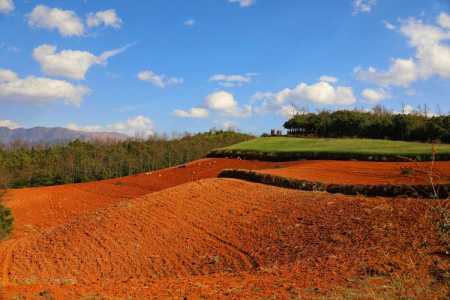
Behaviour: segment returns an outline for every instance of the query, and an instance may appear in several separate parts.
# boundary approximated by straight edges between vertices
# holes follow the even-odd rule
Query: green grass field
[[[383,140],[361,139],[335,139],[313,138],[271,137],[265,137],[244,142],[213,151],[210,156],[239,156],[243,158],[250,158],[270,160],[311,159],[349,159],[372,160],[388,160],[393,161],[402,160],[402,157],[406,157],[419,160],[430,160],[432,156],[432,145],[423,143]],[[450,160],[450,144],[440,144],[435,146],[438,160]]]

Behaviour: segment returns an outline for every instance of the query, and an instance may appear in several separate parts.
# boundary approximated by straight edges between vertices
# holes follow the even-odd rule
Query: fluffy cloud
[[[356,15],[360,13],[366,13],[370,12],[377,2],[377,0],[353,0],[353,15]]]
[[[224,91],[219,91],[208,95],[205,100],[205,107],[209,109],[219,113],[223,115],[238,117],[245,117],[250,115],[252,110],[250,106],[240,107],[238,103],[232,94],[228,92]]]
[[[376,103],[386,99],[390,98],[390,96],[385,90],[381,89],[376,90],[372,89],[364,89],[361,95],[363,96],[363,97],[367,102]]]
[[[450,78],[450,46],[447,44],[450,39],[450,27],[448,23],[450,16],[445,13],[441,13],[437,19],[437,25],[433,25],[425,24],[419,20],[411,18],[402,22],[400,28],[400,33],[407,38],[409,43],[415,50],[415,54],[413,58],[403,59],[398,58],[393,60],[388,71],[379,71],[372,67],[367,70],[363,70],[359,68],[355,69],[356,77],[361,80],[371,81],[383,86],[390,86],[390,85],[407,87],[412,83],[418,80],[426,80],[435,75],[444,78]]]
[[[134,137],[146,137],[150,136],[154,134],[154,125],[152,120],[144,116],[136,116],[138,117],[131,118],[126,121],[105,125],[99,125],[79,126],[73,123],[67,125],[66,128],[74,130],[92,132],[113,132],[122,133]]]
[[[438,16],[438,23],[442,28],[446,29],[450,29],[450,17],[447,13],[443,12]]]
[[[228,92],[224,91],[219,91],[209,94],[205,99],[203,105],[198,107],[194,107],[188,110],[175,110],[174,113],[175,116],[185,118],[207,118],[210,111],[217,113],[223,116],[232,117],[249,117],[252,113],[252,108],[250,105],[242,106],[242,108],[235,99],[234,95]]]
[[[19,79],[17,74],[12,71],[4,69],[0,69],[0,84],[3,83],[11,82],[16,81]]]
[[[337,78],[326,76],[322,76],[320,81],[314,84],[309,85],[305,83],[301,83],[293,88],[287,88],[277,92],[257,92],[251,97],[254,103],[253,111],[258,114],[271,113],[276,113],[285,116],[291,116],[301,111],[297,107],[306,107],[309,103],[323,105],[335,105],[344,106],[353,104],[357,101],[352,88],[345,86],[337,86],[330,81],[338,82]]]
[[[249,7],[253,5],[254,3],[255,5],[256,0],[228,0],[229,2],[234,3],[240,3],[238,4],[242,7]]]
[[[15,6],[13,0],[0,0],[0,13],[8,13],[14,10],[15,8]]]
[[[189,27],[193,27],[195,25],[196,21],[193,19],[188,19],[190,20],[186,20],[184,23],[185,26]]]
[[[403,23],[400,31],[408,38],[410,45],[416,49],[416,61],[419,66],[422,79],[423,78],[428,78],[435,74],[445,78],[450,78],[450,46],[444,42],[450,41],[450,31],[440,27],[424,24],[420,21],[414,19],[410,19]],[[447,14],[443,13],[440,18],[443,16],[450,18]]]
[[[217,74],[210,77],[209,80],[211,82],[216,82],[225,87],[233,87],[242,86],[251,82],[253,77],[257,75],[254,73],[248,73],[244,75],[233,75]]]
[[[107,27],[120,28],[122,25],[122,21],[117,15],[115,10],[113,9],[108,9],[110,10],[100,11],[96,13],[92,13],[88,14],[86,22],[89,28],[90,27],[94,27],[103,26],[102,25]]]
[[[161,88],[164,88],[171,85],[178,85],[183,83],[185,81],[181,78],[169,77],[163,74],[157,74],[150,70],[145,70],[140,72],[139,72],[137,76],[139,80],[144,81]]]
[[[89,93],[89,89],[80,85],[74,85],[66,81],[30,76],[25,78],[21,78],[15,73],[9,70],[0,69],[0,101],[16,101],[36,103],[43,103],[61,101],[67,104],[78,106],[80,105],[84,97]]]
[[[43,72],[52,76],[58,76],[80,80],[84,79],[87,72],[93,65],[100,64],[106,64],[108,59],[126,50],[128,46],[110,51],[105,52],[99,56],[90,53],[85,51],[65,50],[58,53],[56,52],[57,48],[52,45],[48,45],[44,44],[34,49],[33,54],[34,59],[39,63]]]
[[[396,28],[396,26],[389,22],[385,20],[382,21],[382,22],[387,29],[391,30],[395,30]]]
[[[44,5],[37,5],[27,17],[29,26],[37,28],[43,28],[49,30],[57,30],[61,35],[66,37],[73,36],[83,36],[86,32],[86,28],[82,19],[73,11],[56,8],[52,8]],[[122,26],[122,21],[118,16],[114,9],[108,9],[110,10],[101,11],[94,13],[88,13],[86,20],[86,25],[90,28],[101,26],[119,28]],[[0,0],[0,8],[2,1],[8,2],[9,0]]]
[[[296,102],[306,101],[318,104],[331,105],[349,105],[354,104],[356,100],[351,87],[339,86],[336,87],[328,82],[322,81],[311,85],[304,83],[300,84],[293,89],[287,88],[277,93],[276,98],[277,102],[284,103],[289,101]]]
[[[279,108],[278,113],[279,114],[289,119],[298,114],[303,113],[298,108],[292,105],[288,104],[289,105],[283,105]]]
[[[389,86],[391,85],[407,87],[408,86],[419,78],[419,73],[415,62],[411,59],[395,59],[392,63],[389,70],[385,71],[379,71],[373,67],[369,67],[368,70],[363,70],[360,68],[356,68],[355,72],[357,79],[376,83],[382,86]]]
[[[81,19],[77,16],[75,12],[68,10],[64,10],[56,8],[52,8],[42,5],[37,5],[33,10],[27,17],[28,19],[28,24],[32,27],[40,28],[44,28],[50,30],[57,30],[63,36],[81,36],[85,33],[85,28],[83,23]]]
[[[227,131],[238,131],[238,129],[237,125],[232,122],[228,121],[224,121],[226,122],[222,122],[220,126],[222,126],[220,127]]]
[[[331,76],[321,76],[319,80],[324,82],[335,83],[339,80],[335,77]]]
[[[174,111],[174,115],[181,118],[207,118],[209,114],[209,112],[207,109],[200,107],[194,107],[190,109],[186,111],[187,110],[180,110],[178,109]]]
[[[16,122],[9,120],[0,120],[0,127],[5,127],[11,129],[13,129],[22,128],[23,126]]]

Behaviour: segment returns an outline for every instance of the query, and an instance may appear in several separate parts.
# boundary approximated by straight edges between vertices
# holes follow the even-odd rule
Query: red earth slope
[[[98,293],[108,296],[130,296],[137,299],[193,297],[230,298],[248,299],[272,293],[290,298],[292,294],[303,295],[311,290],[324,292],[335,287],[349,284],[349,280],[370,274],[380,276],[401,276],[406,274],[423,282],[429,281],[429,270],[433,263],[443,261],[437,253],[442,250],[429,211],[430,205],[437,206],[448,205],[445,201],[428,202],[404,199],[391,200],[379,198],[371,199],[288,190],[234,180],[208,179],[171,188],[135,199],[120,202],[77,217],[66,223],[37,234],[12,240],[0,246],[0,260],[2,264],[2,280],[6,295],[36,295],[43,290],[62,299],[77,299],[90,293]],[[239,291],[233,290],[236,286],[243,287]]]
[[[262,170],[261,173],[283,176],[302,180],[315,181],[331,184],[364,184],[368,185],[397,184],[430,184],[430,173],[435,183],[450,183],[450,162],[435,162],[433,166],[430,162],[422,163],[367,162],[357,161],[303,161],[284,168],[268,169]]]

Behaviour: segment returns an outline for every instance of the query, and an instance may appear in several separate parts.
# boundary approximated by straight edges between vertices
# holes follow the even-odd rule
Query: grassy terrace
[[[347,160],[351,159],[381,161],[401,161],[407,158],[413,159],[421,161],[431,160],[432,156],[432,144],[398,141],[362,139],[335,139],[313,138],[271,137],[255,139],[212,151],[209,155],[211,157],[240,157],[246,159],[255,159],[276,161],[280,161],[300,159],[336,159]],[[450,144],[440,144],[435,147],[437,160],[450,160]]]

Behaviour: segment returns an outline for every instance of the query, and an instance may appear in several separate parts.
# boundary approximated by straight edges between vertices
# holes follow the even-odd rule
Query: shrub
[[[4,240],[8,237],[12,230],[14,221],[12,213],[10,209],[1,204],[0,205],[0,240]]]

